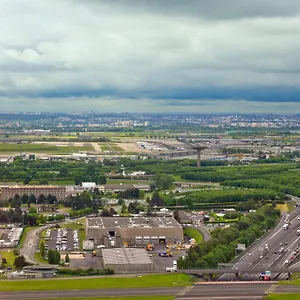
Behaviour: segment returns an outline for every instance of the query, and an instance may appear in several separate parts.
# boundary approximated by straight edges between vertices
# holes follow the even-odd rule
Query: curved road
[[[46,226],[38,227],[33,229],[27,233],[23,244],[23,248],[20,249],[20,254],[24,256],[25,260],[29,262],[30,263],[36,264],[37,263],[34,258],[34,255],[38,246],[39,238],[39,234],[50,225],[44,225]]]

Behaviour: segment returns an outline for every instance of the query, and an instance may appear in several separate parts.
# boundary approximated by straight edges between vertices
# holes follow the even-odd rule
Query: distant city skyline
[[[113,0],[84,1],[80,0],[46,0],[40,1],[17,0],[1,2],[0,69],[0,110],[12,112],[90,112],[128,112],[245,113],[300,113],[300,65],[298,57],[300,49],[300,0],[291,0],[275,3],[270,0],[254,0],[250,2],[237,0],[150,0]]]

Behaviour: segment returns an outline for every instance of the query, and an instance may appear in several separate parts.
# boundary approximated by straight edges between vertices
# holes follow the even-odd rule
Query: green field
[[[16,257],[17,257],[13,252],[13,250],[8,250],[10,251],[0,251],[0,253],[1,257],[6,259],[8,263],[3,266],[8,267],[14,268],[14,262]]]
[[[200,232],[197,229],[190,227],[186,228],[184,228],[184,234],[190,238],[194,238],[196,240],[197,244],[201,243],[203,241],[203,237]]]
[[[269,295],[265,298],[268,300],[299,300],[300,298],[300,294],[271,294],[273,295]]]
[[[118,146],[113,146],[111,147],[113,151],[120,152],[124,152],[124,149]]]
[[[90,278],[55,280],[37,280],[15,281],[8,281],[6,280],[0,281],[0,291],[45,290],[71,290],[75,288],[81,290],[94,289],[135,288],[158,287],[187,286],[192,283],[191,277],[184,274],[164,274],[162,275],[149,275],[133,277],[112,277]]]
[[[12,144],[0,143],[0,153],[25,152],[39,153],[60,154],[68,154],[73,152],[86,151],[93,151],[93,150],[92,146],[89,147],[85,146],[79,147],[81,146],[60,146],[41,144]]]
[[[164,300],[173,300],[176,298],[173,296],[124,296],[122,297],[101,297],[93,298],[95,297],[89,298],[59,298],[45,299],[48,300],[110,300],[114,299],[125,300]]]

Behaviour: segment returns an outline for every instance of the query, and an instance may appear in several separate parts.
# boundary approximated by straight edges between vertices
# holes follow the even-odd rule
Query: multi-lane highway
[[[267,234],[251,246],[241,255],[234,260],[232,268],[237,269],[254,268],[259,266],[265,268],[266,272],[270,268],[279,268],[291,266],[293,265],[300,253],[300,236],[297,235],[297,230],[300,229],[300,209],[298,206],[291,214],[284,214],[280,222],[276,227],[276,228]],[[258,279],[259,274],[248,274],[240,276],[242,280]],[[225,274],[218,279],[221,280],[233,280],[236,276],[228,274]],[[272,278],[279,279],[286,279],[288,274],[272,274]],[[290,224],[288,229],[284,229],[284,224],[288,222]]]

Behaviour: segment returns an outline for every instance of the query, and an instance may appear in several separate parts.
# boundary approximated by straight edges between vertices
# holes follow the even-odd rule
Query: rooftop
[[[147,253],[144,249],[138,248],[116,248],[110,249],[112,248],[108,249],[102,249],[103,260],[105,264],[152,264],[152,261]]]
[[[87,218],[87,224],[88,228],[117,228],[115,227],[124,228],[163,228],[182,227],[173,217],[94,217],[92,218]]]
[[[45,189],[51,189],[56,188],[54,189],[61,188],[65,188],[65,186],[61,186],[45,185],[2,185],[1,187],[0,185],[0,189],[3,188],[17,188],[30,189],[34,188]]]

